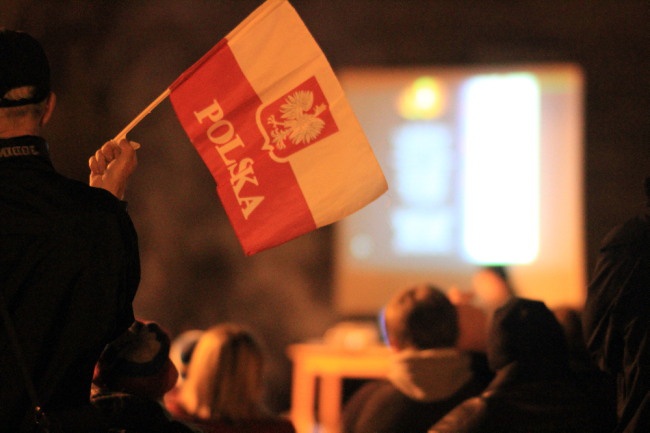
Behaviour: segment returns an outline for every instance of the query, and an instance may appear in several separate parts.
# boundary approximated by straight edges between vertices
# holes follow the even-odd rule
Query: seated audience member
[[[473,294],[460,291],[457,287],[451,287],[446,293],[448,298],[455,307],[457,312],[460,336],[456,346],[461,350],[465,350],[484,353],[486,352],[488,323],[489,318],[486,310],[476,305],[472,300]]]
[[[494,311],[509,301],[515,295],[515,291],[510,281],[506,268],[499,266],[487,266],[482,268],[472,276],[472,288],[473,300],[477,306],[483,308],[491,317]]]
[[[176,368],[169,358],[170,338],[155,322],[145,323],[136,321],[125,333],[106,346],[96,365],[93,381],[92,404],[102,413],[112,432],[129,433],[194,433],[198,431],[178,421],[174,421],[161,403],[164,394],[175,385],[178,374]]]
[[[477,270],[472,277],[470,291],[463,291],[456,287],[451,287],[446,294],[458,310],[461,335],[458,348],[484,352],[486,351],[487,332],[495,310],[510,300],[516,293],[511,283],[506,270],[503,266],[485,266]]]
[[[170,358],[178,370],[179,376],[177,383],[178,386],[185,379],[187,370],[192,353],[203,331],[199,329],[192,329],[181,333],[172,340],[170,350]]]
[[[459,337],[458,315],[455,307],[441,290],[429,285],[420,285],[398,292],[385,306],[381,319],[386,342],[393,351],[389,376],[386,380],[376,380],[365,384],[353,394],[343,409],[343,432],[348,433],[409,433],[426,432],[429,427],[463,400],[479,394],[489,382],[491,376],[486,368],[477,368],[479,357],[455,348]]]
[[[590,357],[584,340],[581,319],[581,312],[573,308],[567,307],[557,307],[552,310],[556,318],[563,328],[568,344],[570,367],[583,391],[594,398],[594,403],[598,409],[597,413],[602,416],[602,423],[611,426],[613,431],[616,421],[616,381],[612,376],[598,369],[597,365]]]
[[[585,433],[611,431],[611,426],[602,424],[591,397],[582,391],[570,371],[567,343],[561,326],[544,302],[514,298],[495,312],[488,338],[488,359],[490,367],[496,372],[495,378],[481,395],[467,400],[454,409],[430,429],[429,433]]]
[[[173,397],[166,400],[168,409],[176,417],[191,422],[206,433],[234,433],[245,432],[268,433],[295,433],[295,429],[291,421],[272,413],[264,404],[264,353],[259,342],[250,331],[237,324],[225,323],[214,326],[203,332],[194,349],[188,366],[186,378],[175,391]]]
[[[186,377],[190,359],[198,341],[204,330],[195,329],[183,332],[178,335],[171,341],[170,354],[170,359],[174,364],[179,374],[175,385],[170,391],[166,393],[163,399],[163,405],[173,404],[173,402],[176,398],[176,395]]]

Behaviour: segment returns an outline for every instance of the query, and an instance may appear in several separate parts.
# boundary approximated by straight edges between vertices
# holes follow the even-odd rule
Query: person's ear
[[[40,122],[40,126],[42,127],[48,123],[51,117],[53,112],[56,105],[56,95],[53,91],[48,96],[45,101],[45,107],[43,115]]]

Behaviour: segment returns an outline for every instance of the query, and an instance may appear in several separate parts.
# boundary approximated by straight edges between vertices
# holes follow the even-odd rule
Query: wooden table
[[[292,379],[291,418],[298,433],[312,433],[317,432],[340,433],[342,386],[342,378],[383,378],[387,376],[391,351],[387,347],[379,345],[355,350],[320,344],[295,344],[288,347],[288,355],[293,364]],[[316,417],[314,413],[316,405],[319,409]],[[316,385],[318,379],[318,395],[316,395]]]

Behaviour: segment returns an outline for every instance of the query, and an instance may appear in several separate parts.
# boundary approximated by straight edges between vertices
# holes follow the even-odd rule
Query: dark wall
[[[297,0],[292,2],[335,68],[363,65],[444,65],[536,61],[569,61],[581,64],[586,74],[585,185],[585,224],[587,269],[593,268],[597,246],[605,232],[643,206],[642,180],[650,171],[650,121],[650,4],[646,1],[617,0],[581,1],[553,0],[488,1],[458,0]],[[320,336],[338,317],[329,304],[332,271],[330,226],[253,257],[244,257],[215,194],[214,182],[189,144],[167,101],[155,110],[129,136],[142,144],[139,166],[126,195],[140,237],[143,277],[136,303],[138,316],[159,321],[174,334],[186,329],[203,328],[223,320],[243,321],[258,329],[271,354],[271,401],[280,410],[288,405],[289,362],[284,355],[286,344]],[[27,30],[42,41],[52,60],[54,89],[59,96],[59,107],[46,133],[56,167],[67,175],[85,181],[87,158],[100,144],[111,138],[180,74],[262,2],[253,0],[51,1],[4,0],[0,5],[0,25]]]

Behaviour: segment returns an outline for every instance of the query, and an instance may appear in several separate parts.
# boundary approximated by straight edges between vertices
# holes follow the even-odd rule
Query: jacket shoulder
[[[468,399],[459,405],[446,415],[431,428],[428,433],[472,433],[480,431],[479,427],[485,415],[486,407],[486,402],[483,397],[479,396]]]

